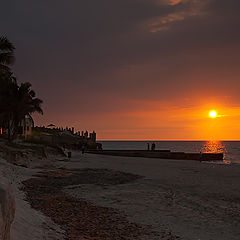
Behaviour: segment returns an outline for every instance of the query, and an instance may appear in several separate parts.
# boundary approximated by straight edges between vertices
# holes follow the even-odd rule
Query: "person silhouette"
[[[156,146],[154,142],[153,142],[151,146],[151,150],[154,151]]]
[[[86,149],[86,146],[84,145],[82,145],[82,154],[84,154]]]

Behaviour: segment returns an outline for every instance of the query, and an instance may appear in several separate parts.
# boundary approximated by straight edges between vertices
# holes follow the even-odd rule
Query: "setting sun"
[[[210,110],[209,115],[211,118],[216,118],[217,116],[217,115],[216,111],[211,111]]]

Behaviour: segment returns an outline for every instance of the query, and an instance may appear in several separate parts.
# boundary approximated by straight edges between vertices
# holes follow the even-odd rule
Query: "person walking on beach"
[[[85,145],[82,145],[82,154],[86,153],[85,152]]]
[[[151,144],[147,143],[147,148],[148,152],[150,149],[150,145]]]
[[[151,146],[151,150],[154,151],[156,146],[154,142],[153,142]]]

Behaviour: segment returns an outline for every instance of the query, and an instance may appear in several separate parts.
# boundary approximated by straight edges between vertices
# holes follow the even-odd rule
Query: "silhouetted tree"
[[[12,123],[11,119],[13,119],[13,110],[16,100],[14,100],[16,95],[18,86],[16,80],[10,72],[5,72],[4,74],[0,72],[0,86],[1,84],[0,91],[0,126],[3,127],[7,129],[11,129]]]
[[[43,114],[41,106],[42,102],[39,98],[36,98],[36,94],[31,88],[31,84],[27,82],[25,83],[21,83],[19,87],[15,78],[11,75],[5,76],[5,78],[2,78],[3,87],[0,90],[0,122],[4,127],[8,129],[8,139],[12,141],[18,132],[19,127],[20,123],[24,120],[27,115],[31,118],[31,113],[37,112]]]
[[[9,41],[6,37],[0,37],[0,72],[10,71],[9,66],[10,64],[11,66],[14,62],[14,49],[15,49],[13,45]]]
[[[8,137],[10,141],[16,136],[20,124],[28,115],[31,119],[31,114],[35,112],[43,114],[41,106],[42,102],[39,98],[36,98],[36,94],[31,88],[31,84],[28,82],[18,85],[16,79],[11,72],[9,66],[11,64],[14,62],[14,46],[4,37],[0,37],[0,126],[6,128],[8,131]]]

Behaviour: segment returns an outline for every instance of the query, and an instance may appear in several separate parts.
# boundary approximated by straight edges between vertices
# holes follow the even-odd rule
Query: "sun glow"
[[[212,118],[216,118],[217,116],[217,112],[213,110],[209,112],[209,116]]]

